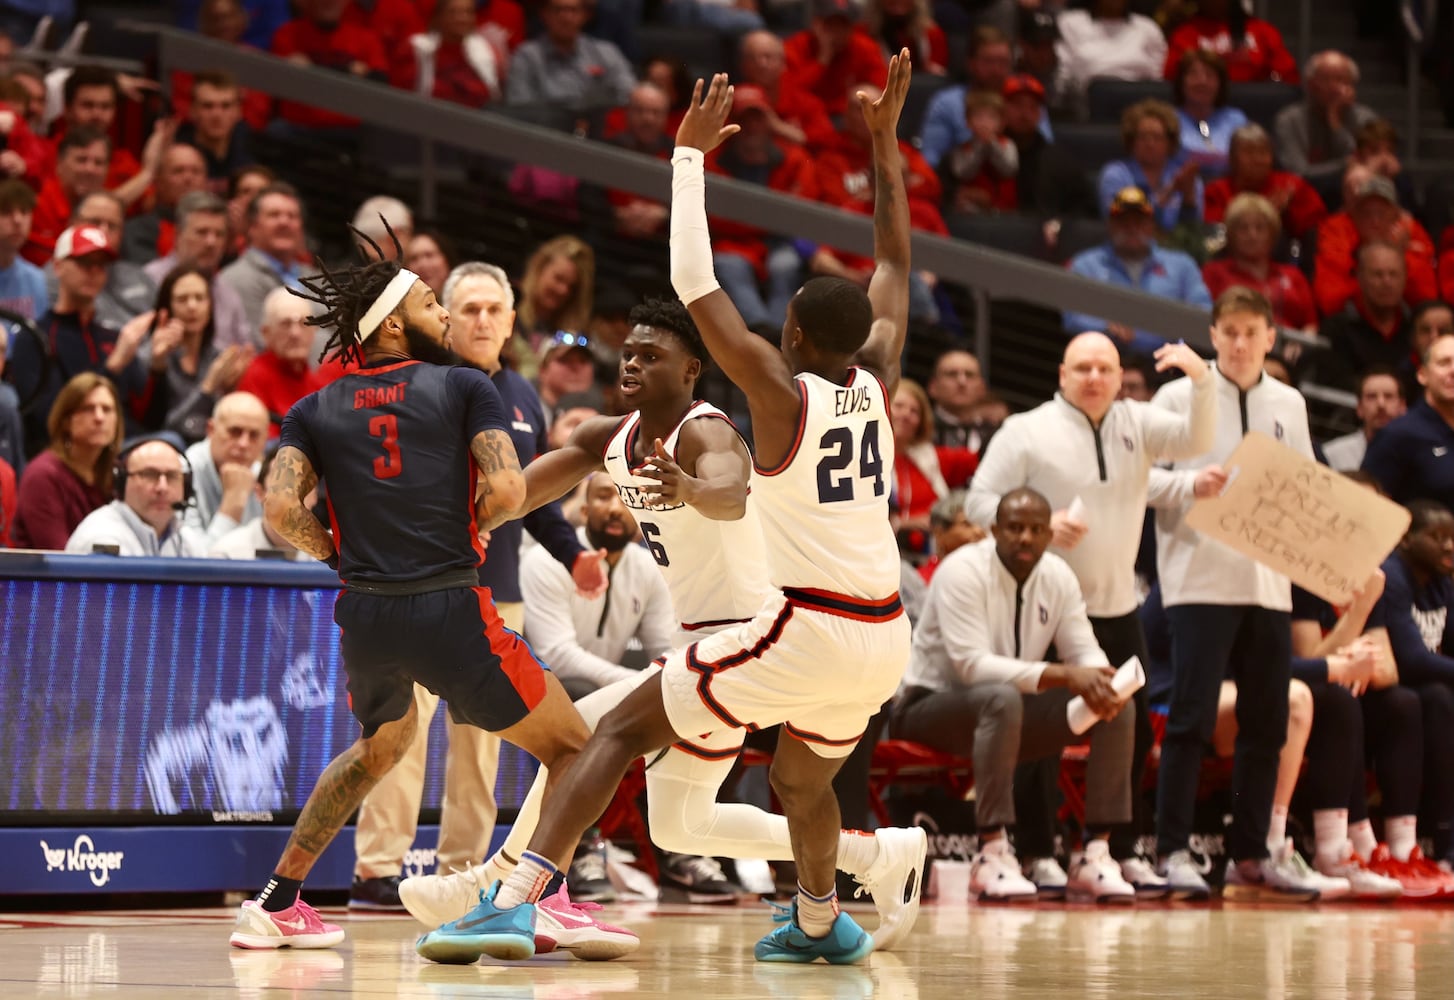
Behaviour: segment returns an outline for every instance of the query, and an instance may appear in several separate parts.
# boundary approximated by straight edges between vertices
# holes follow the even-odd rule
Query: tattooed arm
[[[471,442],[471,451],[479,470],[476,497],[476,520],[479,531],[489,531],[525,513],[526,483],[515,448],[508,434],[502,430],[487,430],[477,433]]]
[[[331,562],[337,558],[334,541],[324,526],[307,508],[303,500],[317,485],[319,477],[302,451],[286,444],[277,451],[270,469],[264,501],[264,511],[268,524],[280,535],[300,550],[322,561]]]

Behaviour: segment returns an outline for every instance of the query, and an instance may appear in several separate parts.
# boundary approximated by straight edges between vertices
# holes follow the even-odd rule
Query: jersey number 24
[[[864,427],[862,439],[855,448],[853,431],[846,427],[834,427],[825,432],[820,441],[820,448],[827,452],[817,465],[817,478],[819,502],[824,504],[854,500],[856,479],[873,480],[873,496],[882,496],[885,490],[883,474],[884,469],[878,441],[879,422],[871,419]],[[858,466],[857,476],[847,470],[853,463],[856,454]]]

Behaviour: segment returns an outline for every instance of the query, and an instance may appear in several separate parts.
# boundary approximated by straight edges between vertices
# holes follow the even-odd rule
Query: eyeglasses
[[[144,468],[139,470],[127,471],[127,477],[136,479],[149,486],[154,486],[161,482],[182,484],[185,474],[182,470],[164,470],[152,468]]]
[[[564,330],[557,330],[552,339],[554,344],[573,347],[577,346],[582,347],[589,347],[589,337],[584,334],[580,334]]]

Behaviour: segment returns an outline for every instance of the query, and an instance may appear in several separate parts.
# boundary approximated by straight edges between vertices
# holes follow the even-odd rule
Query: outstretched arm
[[[331,535],[305,504],[304,499],[317,485],[319,477],[304,453],[296,447],[285,445],[277,451],[270,469],[264,500],[264,513],[270,526],[296,548],[337,568],[337,552]]]
[[[594,417],[579,425],[564,446],[537,456],[524,470],[526,496],[522,514],[527,514],[566,495],[591,473],[604,468],[603,449],[622,419],[617,417]]]
[[[493,429],[479,432],[471,441],[471,451],[479,471],[476,495],[476,520],[479,531],[490,531],[507,521],[522,515],[526,497],[525,480],[513,442],[506,431]]]
[[[702,81],[697,82],[689,108],[678,131],[674,150],[670,235],[671,280],[676,293],[692,314],[713,359],[746,395],[756,424],[760,416],[797,423],[799,395],[783,354],[747,328],[736,308],[719,285],[714,274],[705,205],[704,155],[738,131],[738,126],[725,124],[733,100],[726,74],[715,75],[704,99]]]
[[[897,134],[898,121],[907,96],[912,69],[908,49],[904,49],[890,60],[887,84],[879,100],[870,102],[864,93],[856,96],[872,137],[875,188],[874,234],[876,267],[867,290],[874,316],[868,339],[854,361],[878,375],[892,399],[900,377],[900,361],[907,333],[910,265],[910,219]]]
[[[682,503],[690,505],[707,518],[726,521],[740,519],[745,515],[751,460],[744,443],[731,424],[724,420],[699,419],[690,421],[683,427],[675,459],[666,452],[661,439],[657,439],[648,462],[650,477],[657,479],[659,485],[643,491],[650,502],[666,506]]]

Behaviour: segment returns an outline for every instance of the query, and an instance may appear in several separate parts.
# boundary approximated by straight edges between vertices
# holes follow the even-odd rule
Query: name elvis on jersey
[[[835,416],[843,416],[868,411],[872,405],[868,387],[835,389]]]

